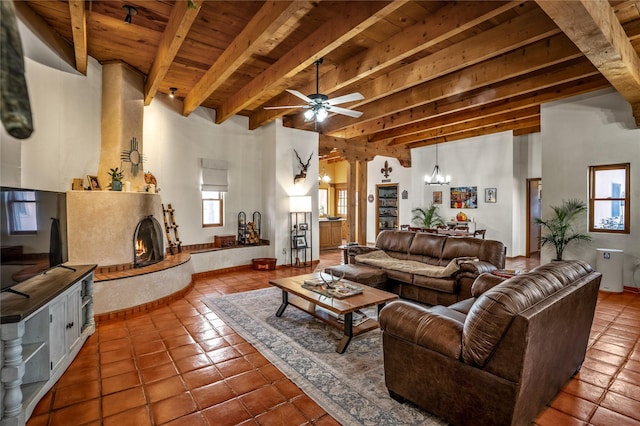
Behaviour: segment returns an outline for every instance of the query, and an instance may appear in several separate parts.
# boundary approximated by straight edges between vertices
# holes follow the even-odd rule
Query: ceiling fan
[[[304,108],[308,109],[304,114],[305,120],[309,121],[315,118],[316,122],[321,122],[325,120],[330,112],[332,112],[356,118],[358,118],[364,113],[357,111],[335,106],[339,104],[365,99],[363,95],[357,92],[330,99],[327,95],[319,93],[319,66],[324,60],[321,58],[315,61],[316,69],[316,93],[307,96],[298,91],[291,89],[285,89],[291,94],[307,102],[307,105],[298,105],[265,107],[265,109],[281,109]]]

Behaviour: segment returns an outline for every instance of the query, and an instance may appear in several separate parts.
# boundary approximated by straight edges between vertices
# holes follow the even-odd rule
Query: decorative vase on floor
[[[112,181],[111,186],[112,191],[122,191],[122,182],[120,181]]]

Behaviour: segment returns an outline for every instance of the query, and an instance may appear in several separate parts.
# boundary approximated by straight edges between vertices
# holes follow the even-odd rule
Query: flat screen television
[[[67,228],[66,193],[51,191],[22,188],[0,187],[0,240],[2,253],[0,261],[0,275],[2,291],[6,291],[19,282],[58,266],[68,261]]]

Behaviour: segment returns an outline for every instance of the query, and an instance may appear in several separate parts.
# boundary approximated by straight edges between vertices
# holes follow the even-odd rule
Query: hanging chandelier
[[[326,170],[324,166],[323,167],[323,174],[318,176],[318,180],[323,182],[328,183],[331,181],[331,177],[326,173]]]
[[[438,145],[437,143],[435,148],[436,152],[436,161],[435,166],[431,175],[425,175],[425,185],[449,185],[451,178],[449,175],[443,175],[440,170],[438,163]]]

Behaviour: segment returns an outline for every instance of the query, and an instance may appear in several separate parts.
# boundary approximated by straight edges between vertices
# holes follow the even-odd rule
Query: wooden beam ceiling
[[[164,32],[154,60],[145,83],[144,96],[144,104],[149,105],[163,81],[167,73],[186,37],[201,8],[195,1],[190,2],[184,1],[177,1],[174,5],[167,27]]]
[[[292,77],[309,66],[319,58],[324,56],[378,21],[405,4],[406,0],[397,0],[390,3],[380,2],[367,3],[355,2],[349,2],[342,4],[343,8],[340,12],[343,18],[336,21],[329,20],[317,28],[311,35],[282,57],[275,63],[239,91],[236,96],[227,100],[217,109],[216,122],[220,123],[237,113],[254,102],[262,104],[259,99],[265,97],[270,98],[286,88],[288,79]]]
[[[128,0],[139,11],[130,25],[123,22],[122,0],[81,1],[16,0],[19,18],[59,56],[85,74],[89,55],[102,63],[119,60],[145,74],[144,101],[148,105],[158,92],[169,93],[169,87],[178,87],[184,116],[201,106],[215,109],[218,124],[237,114],[247,116],[250,130],[282,118],[283,125],[321,133],[322,152],[327,156],[346,155],[354,164],[379,154],[399,158],[403,164],[410,164],[412,147],[509,130],[517,134],[540,131],[540,104],[612,86],[630,103],[637,122],[640,115],[640,8],[637,0],[505,1],[270,1],[225,2],[196,0]],[[303,108],[267,110],[263,106],[298,105],[305,102],[285,91],[290,88],[308,95],[319,91],[331,99],[353,92],[361,92],[365,98],[342,106],[364,113],[359,119],[333,113],[322,123],[307,123],[302,117]],[[313,63],[323,57],[318,91]]]
[[[485,2],[472,8],[468,3],[455,3],[447,4],[439,10],[436,16],[430,17],[428,21],[423,20],[405,29],[391,38],[387,42],[366,50],[342,62],[339,67],[335,67],[321,75],[322,89],[323,94],[331,95],[346,87],[385,69],[418,53],[433,47],[447,39],[458,35],[521,4],[521,0],[501,3],[491,2]],[[255,129],[294,110],[271,110],[257,109],[250,117],[250,128]],[[285,91],[284,93],[270,100],[270,105],[290,105],[299,103],[299,99]],[[294,88],[306,94],[316,93],[316,82],[312,81],[303,87]],[[438,25],[431,24],[436,21]]]
[[[558,1],[536,0],[539,5],[554,21],[582,52],[598,69],[631,105],[635,116],[636,124],[640,126],[640,58],[608,2],[587,0],[571,1]]]

